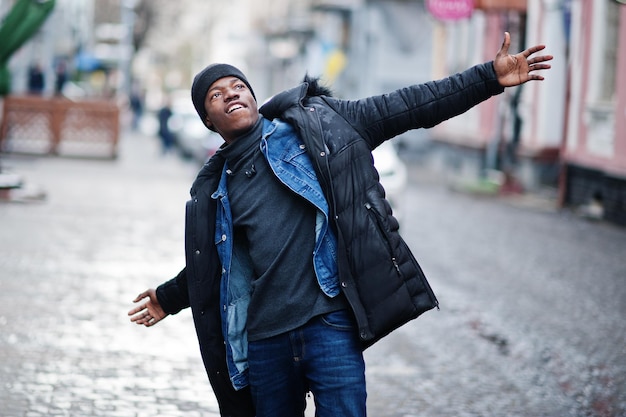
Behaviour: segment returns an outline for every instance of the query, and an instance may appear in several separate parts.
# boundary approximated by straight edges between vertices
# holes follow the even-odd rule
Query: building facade
[[[495,179],[499,186],[513,184],[524,190],[557,189],[562,206],[595,206],[600,216],[626,225],[626,53],[626,7],[623,0],[277,0],[183,0],[174,3],[163,0],[138,1],[130,0],[58,0],[57,9],[33,41],[19,52],[11,64],[16,76],[16,85],[23,90],[25,67],[36,58],[51,63],[61,55],[73,59],[77,50],[96,52],[102,45],[100,30],[107,21],[98,20],[104,3],[118,14],[123,27],[123,10],[138,4],[150,4],[155,15],[144,46],[135,53],[125,78],[139,80],[149,89],[188,89],[194,74],[211,62],[229,62],[246,71],[260,101],[299,82],[305,74],[321,75],[337,96],[348,99],[386,92],[401,86],[441,78],[495,57],[506,30],[512,34],[512,53],[538,43],[547,44],[546,52],[555,56],[545,80],[513,88],[430,130],[409,133],[395,143],[423,146],[430,162],[454,179],[473,180]],[[435,4],[465,12],[450,20],[432,12]],[[13,1],[0,0],[0,11],[6,12]]]
[[[572,1],[571,18],[571,34],[566,126],[562,150],[563,175],[561,186],[563,205],[590,205],[598,210],[596,215],[626,226],[626,52],[626,6],[616,1],[580,1]]]
[[[554,55],[551,69],[542,83],[529,83],[513,89],[478,106],[465,114],[444,123],[433,130],[435,140],[443,149],[443,165],[445,169],[459,172],[461,177],[483,176],[492,169],[505,174],[502,178],[515,180],[523,189],[536,190],[545,186],[557,188],[561,206],[592,207],[596,216],[621,224],[626,224],[626,53],[626,6],[623,1],[559,0],[490,0],[476,2],[476,7],[468,18],[451,21],[438,21],[435,30],[435,50],[445,51],[436,57],[435,66],[442,76],[481,61],[492,59],[499,47],[504,30],[511,32],[514,43],[510,49],[517,51],[538,43],[547,44],[546,52]]]

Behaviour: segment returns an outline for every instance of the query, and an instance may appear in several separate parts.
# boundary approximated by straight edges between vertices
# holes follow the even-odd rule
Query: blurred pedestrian
[[[67,65],[64,59],[60,59],[57,63],[55,70],[55,88],[54,92],[56,96],[63,96],[63,89],[67,80]]]
[[[28,93],[35,95],[42,95],[45,87],[45,79],[43,71],[41,66],[38,62],[29,67],[28,76]]]
[[[163,106],[159,110],[157,115],[159,124],[159,128],[158,133],[161,143],[161,148],[164,155],[169,153],[173,148],[175,141],[174,133],[172,131],[170,127],[170,120],[173,113],[172,112],[171,105],[169,97],[167,97],[164,102]]]
[[[536,71],[550,68],[551,55],[533,56],[545,47],[538,45],[509,56],[510,37],[507,32],[496,59],[445,79],[408,87],[387,94],[351,101],[336,99],[317,80],[306,76],[302,85],[276,95],[260,108],[244,73],[228,64],[211,64],[194,77],[191,100],[206,127],[219,133],[226,143],[203,167],[193,185],[187,208],[186,235],[186,267],[174,278],[154,289],[145,290],[133,301],[142,303],[129,311],[132,322],[149,327],[184,308],[191,306],[205,366],[223,416],[304,416],[306,392],[312,391],[318,417],[366,416],[365,370],[362,350],[405,323],[439,304],[413,255],[403,241],[372,162],[371,149],[407,130],[430,127],[465,111],[508,87],[543,78]]]
[[[132,114],[131,127],[134,132],[138,129],[140,121],[143,115],[144,101],[143,97],[143,93],[141,89],[138,85],[133,85],[130,95],[129,99],[129,103],[131,110]]]

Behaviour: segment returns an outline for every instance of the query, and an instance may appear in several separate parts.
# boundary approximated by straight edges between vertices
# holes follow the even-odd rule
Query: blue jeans
[[[306,405],[305,395],[309,390],[313,393],[316,409],[316,417],[365,417],[366,412],[365,366],[355,321],[346,309],[314,318],[298,329],[273,337],[257,341],[249,342],[248,353],[250,386],[258,417],[294,417],[303,416]]]

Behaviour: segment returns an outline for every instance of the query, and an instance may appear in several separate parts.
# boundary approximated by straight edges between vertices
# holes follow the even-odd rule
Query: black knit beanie
[[[246,84],[255,100],[257,100],[252,89],[248,81],[242,72],[234,66],[228,64],[216,63],[208,66],[198,73],[194,78],[191,90],[192,102],[204,125],[205,124],[207,114],[204,105],[207,93],[211,85],[220,78],[231,76],[238,78]],[[210,127],[209,127],[210,130],[216,130]]]

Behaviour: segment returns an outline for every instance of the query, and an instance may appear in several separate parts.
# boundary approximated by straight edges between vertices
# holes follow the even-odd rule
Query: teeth
[[[229,113],[231,113],[236,110],[239,109],[243,108],[244,107],[237,105],[239,106],[235,106],[229,109],[228,112]]]

